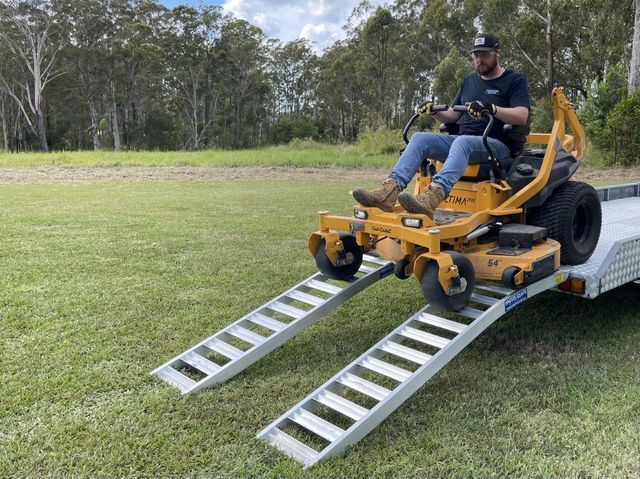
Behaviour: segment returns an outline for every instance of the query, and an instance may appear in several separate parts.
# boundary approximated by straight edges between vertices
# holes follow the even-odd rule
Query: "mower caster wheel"
[[[320,272],[332,279],[341,280],[347,280],[353,277],[358,271],[362,263],[363,255],[362,247],[357,244],[355,237],[349,234],[343,233],[339,235],[344,247],[344,252],[348,257],[350,253],[353,257],[351,263],[340,266],[334,265],[326,254],[326,243],[325,238],[321,240],[316,250],[315,255],[316,264]]]
[[[502,282],[504,286],[508,288],[515,289],[521,286],[516,284],[516,275],[521,271],[519,267],[512,266],[505,269],[502,274]]]
[[[406,272],[406,268],[410,263],[409,259],[404,258],[395,263],[394,268],[394,275],[399,279],[403,280],[407,279],[412,275],[407,275]]]
[[[466,306],[475,286],[475,273],[471,262],[465,255],[455,252],[450,252],[453,262],[458,268],[459,276],[466,281],[466,286],[465,290],[457,294],[450,296],[443,290],[438,279],[439,267],[436,261],[429,261],[425,268],[420,282],[422,287],[423,296],[430,305],[441,311],[458,311]]]

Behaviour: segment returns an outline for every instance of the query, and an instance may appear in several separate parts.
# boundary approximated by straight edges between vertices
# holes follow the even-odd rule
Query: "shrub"
[[[273,141],[279,144],[288,143],[295,138],[318,138],[318,130],[311,120],[303,116],[291,117],[293,116],[283,116],[273,123],[271,132]]]
[[[385,127],[381,127],[375,130],[366,128],[359,133],[357,143],[357,150],[361,153],[367,155],[392,154],[397,154],[402,146],[402,133],[398,130],[391,130]]]
[[[603,149],[609,149],[613,146],[605,125],[609,114],[620,101],[627,97],[627,71],[624,66],[615,64],[609,67],[602,82],[592,87],[589,93],[589,97],[585,102],[579,113],[580,120],[584,127],[587,135],[596,147]]]
[[[613,108],[607,117],[605,127],[602,131],[609,139],[612,154],[608,155],[609,163],[615,163],[628,166],[640,163],[640,159],[639,155],[640,149],[640,117],[640,90],[636,90],[633,94],[620,102]]]

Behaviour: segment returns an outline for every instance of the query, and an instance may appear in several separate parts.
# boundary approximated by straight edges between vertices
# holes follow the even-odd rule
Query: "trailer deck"
[[[572,278],[584,279],[586,284],[584,297],[593,298],[607,291],[640,278],[640,183],[628,184],[597,188],[602,204],[602,228],[599,242],[592,256],[586,263],[576,266],[565,266],[560,269],[565,272]]]

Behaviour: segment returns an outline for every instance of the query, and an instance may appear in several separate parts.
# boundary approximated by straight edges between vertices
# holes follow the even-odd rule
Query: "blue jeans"
[[[489,158],[480,136],[460,135],[452,135],[428,132],[417,132],[411,138],[407,147],[400,157],[389,175],[398,185],[401,189],[405,189],[407,185],[414,177],[423,159],[428,158],[444,162],[442,169],[433,177],[433,181],[442,187],[447,196],[456,182],[460,179],[467,165],[472,159],[474,163],[489,163]],[[488,141],[496,157],[500,160],[510,157],[510,152],[507,146],[495,138],[489,138]]]

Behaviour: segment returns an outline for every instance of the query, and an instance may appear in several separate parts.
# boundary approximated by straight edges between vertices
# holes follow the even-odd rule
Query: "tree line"
[[[389,6],[374,8],[365,0],[354,9],[345,27],[347,37],[318,53],[305,38],[285,43],[266,37],[262,30],[213,6],[167,8],[154,0],[4,0],[0,5],[0,117],[4,151],[103,149],[163,149],[241,148],[286,142],[294,138],[311,138],[333,142],[353,142],[364,129],[401,128],[417,104],[429,98],[450,103],[462,77],[473,68],[468,52],[477,29],[494,32],[503,41],[503,65],[520,70],[528,77],[532,99],[541,119],[548,108],[549,91],[557,84],[602,125],[613,105],[603,114],[598,102],[611,71],[617,71],[625,88],[621,101],[638,88],[640,47],[639,0],[397,0]]]

